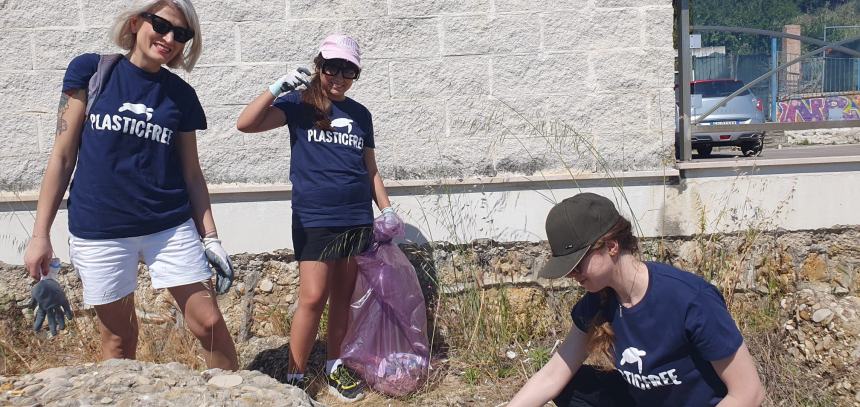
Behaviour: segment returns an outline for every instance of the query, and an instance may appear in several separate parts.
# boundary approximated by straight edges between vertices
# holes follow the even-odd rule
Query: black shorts
[[[606,371],[600,370],[592,366],[583,364],[571,380],[554,400],[555,404],[560,407],[593,407],[597,406],[616,407],[632,406],[636,404],[628,392],[629,388],[627,383],[618,371],[614,370]]]
[[[323,261],[336,260],[355,256],[367,250],[371,242],[372,232],[372,224],[340,227],[325,227],[293,228],[292,232],[295,257],[297,261]]]

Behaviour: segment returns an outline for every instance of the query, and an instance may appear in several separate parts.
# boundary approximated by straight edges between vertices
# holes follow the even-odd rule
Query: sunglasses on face
[[[349,62],[334,60],[326,60],[322,66],[322,72],[328,76],[334,76],[341,74],[344,79],[349,79],[353,80],[358,78],[361,70],[359,69]]]
[[[152,27],[155,32],[161,35],[166,35],[168,32],[173,31],[173,37],[176,42],[185,43],[193,38],[195,34],[193,30],[186,28],[174,26],[170,22],[163,18],[151,13],[146,12],[139,15],[150,22]]]

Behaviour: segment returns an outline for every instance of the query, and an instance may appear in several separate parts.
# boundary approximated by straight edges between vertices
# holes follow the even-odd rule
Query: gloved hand
[[[219,238],[204,238],[203,243],[205,250],[205,254],[208,261],[216,273],[216,294],[223,294],[227,292],[232,284],[234,277],[234,273],[230,259],[227,253],[222,246]]]
[[[37,307],[33,327],[36,332],[41,330],[45,319],[47,319],[50,332],[52,336],[57,335],[57,328],[61,329],[65,329],[65,318],[72,319],[73,315],[67,298],[61,286],[55,279],[44,278],[34,285],[31,290],[32,299],[31,302],[31,307]]]
[[[387,242],[398,236],[403,236],[405,228],[403,221],[397,215],[393,207],[387,207],[381,210],[381,214],[374,222],[374,241],[379,242]]]
[[[399,219],[397,216],[393,207],[389,206],[381,210],[381,216],[383,216],[386,220],[387,221],[394,219]]]
[[[293,71],[283,76],[270,85],[269,89],[273,96],[276,97],[285,92],[289,92],[294,90],[300,86],[309,86],[311,72],[307,69],[303,67],[299,67]]]

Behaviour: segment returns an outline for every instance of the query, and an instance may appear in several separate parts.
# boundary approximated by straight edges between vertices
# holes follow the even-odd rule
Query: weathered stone
[[[35,395],[37,393],[45,387],[41,384],[35,384],[27,386],[26,387],[22,389],[24,395],[31,397]]]
[[[207,382],[208,384],[224,388],[230,388],[238,386],[242,383],[243,380],[241,376],[237,375],[220,375],[212,378]]]
[[[51,381],[55,379],[62,378],[68,378],[69,374],[68,370],[64,367],[58,367],[45,370],[35,374],[34,377],[41,380],[46,381]]]
[[[261,373],[243,370],[229,373],[216,369],[208,372],[215,375],[206,383],[201,380],[189,380],[198,378],[197,374],[181,364],[158,365],[134,361],[121,361],[112,363],[105,362],[71,371],[71,381],[88,383],[87,385],[73,388],[69,386],[57,387],[62,383],[58,380],[48,380],[42,381],[34,376],[21,377],[21,397],[16,398],[14,405],[34,405],[36,396],[43,404],[66,406],[85,404],[128,406],[144,404],[151,405],[198,405],[201,400],[208,400],[207,404],[227,405],[231,398],[239,399],[250,397],[258,400],[253,405],[274,405],[311,406],[315,405],[307,394],[267,377],[268,380],[260,380]],[[131,392],[126,386],[104,386],[102,378],[123,377],[135,383],[146,383],[150,376],[170,385],[161,387],[147,384],[136,387]],[[255,386],[240,386],[245,378],[253,381]],[[55,370],[41,376],[46,378],[56,374]],[[5,402],[0,392],[0,403]],[[32,379],[39,383],[29,383]]]
[[[824,259],[817,253],[811,253],[804,261],[801,267],[801,275],[806,279],[810,281],[824,281],[827,277],[827,266]]]
[[[263,279],[260,283],[259,288],[261,292],[266,293],[270,293],[274,290],[274,285],[271,280],[267,279]]]
[[[812,320],[817,323],[826,324],[831,320],[833,316],[833,312],[829,309],[823,308],[825,309],[820,309],[814,312],[812,316]]]

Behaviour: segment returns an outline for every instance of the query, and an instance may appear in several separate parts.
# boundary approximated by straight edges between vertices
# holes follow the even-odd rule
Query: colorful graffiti
[[[778,102],[778,121],[782,123],[797,122],[809,122],[843,120],[856,120],[860,119],[860,94],[850,94],[837,96],[801,98]]]

